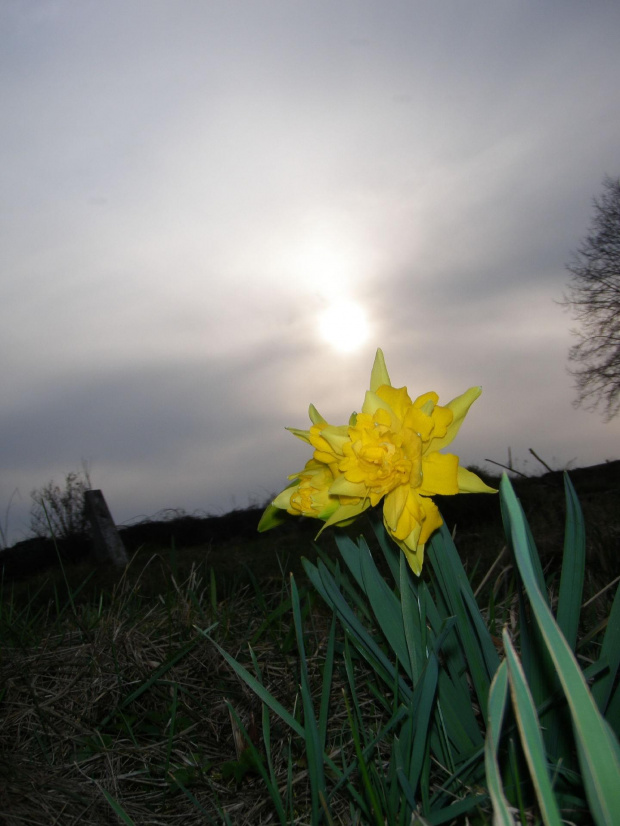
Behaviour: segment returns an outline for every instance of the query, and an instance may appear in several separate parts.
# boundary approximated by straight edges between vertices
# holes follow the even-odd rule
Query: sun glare
[[[349,300],[342,300],[329,306],[321,315],[319,319],[319,330],[323,339],[336,349],[342,352],[352,352],[362,345],[368,337],[368,323],[364,312],[358,304]]]

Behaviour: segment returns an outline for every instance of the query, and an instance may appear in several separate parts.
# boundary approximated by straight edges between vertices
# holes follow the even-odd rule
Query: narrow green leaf
[[[426,657],[426,651],[422,641],[419,603],[414,598],[412,590],[409,586],[411,571],[404,555],[400,553],[400,569],[399,573],[402,619],[409,660],[410,672],[414,687],[422,671]]]
[[[433,811],[425,817],[425,823],[429,826],[442,826],[442,824],[450,823],[461,822],[460,818],[477,806],[480,806],[488,802],[488,794],[478,794],[476,795],[471,795],[463,799],[457,800],[439,811]]]
[[[557,623],[571,648],[575,651],[582,598],[585,567],[585,527],[582,511],[573,486],[568,474],[564,472],[564,478],[566,505],[566,516],[564,549],[557,609]]]
[[[406,700],[411,700],[411,689],[398,673],[395,667],[375,642],[348,604],[340,592],[333,578],[325,566],[320,561],[318,569],[306,559],[302,559],[303,567],[312,583],[324,600],[337,614],[345,629],[352,635],[358,649],[376,671],[377,675],[392,687],[394,679],[398,679],[399,690]]]
[[[514,826],[515,822],[510,809],[509,803],[504,792],[501,776],[501,772],[497,756],[504,714],[507,702],[508,690],[508,674],[505,660],[498,669],[492,682],[489,694],[488,719],[485,746],[485,762],[487,786],[493,807],[494,817],[494,826]]]
[[[389,734],[402,722],[405,724],[410,712],[410,710],[401,705],[394,713],[392,717],[388,722],[363,749],[364,759],[367,761],[379,743],[384,742]],[[357,771],[357,764],[353,761],[340,775],[338,780],[331,793],[334,794],[345,784],[349,792],[357,802],[358,798],[354,787],[346,783],[349,777]]]
[[[271,726],[268,706],[263,702],[261,705],[261,725],[264,751],[271,784],[278,792],[278,801],[276,805],[282,823],[286,825],[286,816],[284,813],[284,809],[278,787],[278,779],[274,769],[271,751]]]
[[[469,694],[460,690],[460,683],[457,687],[442,668],[439,675],[438,696],[438,712],[443,723],[450,747],[455,751],[451,756],[445,755],[446,765],[458,763],[474,750],[480,748],[483,743],[483,738],[477,723]]]
[[[364,590],[377,621],[388,643],[400,664],[406,671],[410,679],[413,679],[410,660],[403,625],[402,607],[397,598],[387,585],[375,565],[369,549],[360,542],[359,555]]]
[[[602,713],[606,712],[610,703],[614,687],[616,691],[620,690],[620,686],[616,680],[620,666],[620,646],[618,642],[620,638],[620,586],[617,587],[600,652],[599,661],[606,664],[608,668],[607,673],[598,680],[593,687],[592,692]]]
[[[396,772],[399,783],[399,786],[410,810],[412,811],[416,811],[418,807],[414,792],[412,788],[404,768],[400,763],[402,759],[401,754],[399,749],[398,756],[398,762]]]
[[[172,749],[175,734],[176,718],[178,699],[178,684],[174,682],[173,689],[173,693],[170,717],[167,748],[166,749],[165,772],[167,773],[169,768]]]
[[[546,826],[561,826],[562,822],[551,783],[542,735],[532,696],[529,690],[522,667],[519,661],[508,632],[504,628],[503,639],[514,710],[522,744],[538,800],[540,811]]]
[[[321,794],[327,799],[327,791],[325,782],[323,753],[320,743],[319,729],[314,710],[306,658],[299,596],[293,573],[290,577],[292,607],[299,658],[302,700],[304,715],[305,740],[308,771],[311,788],[312,810],[312,824],[318,824],[320,811],[319,807]]]
[[[239,716],[230,703],[226,700],[226,704],[236,723],[242,735],[246,745],[243,755],[249,754],[251,758],[251,765],[260,775],[265,785],[276,810],[282,826],[286,826],[286,817],[281,797],[277,783],[269,776],[265,768],[262,756],[258,751],[248,734]]]
[[[128,826],[135,826],[134,822],[121,806],[106,790],[102,790],[104,796],[107,801],[112,808],[116,815]]]
[[[370,620],[371,616],[371,612],[369,607],[360,592],[359,586],[356,581],[352,581],[344,570],[341,569],[338,561],[334,560],[319,547],[317,545],[318,566],[320,570],[325,569],[330,573],[331,577],[335,582],[355,611],[361,618]],[[357,561],[357,566],[359,569],[359,561]]]
[[[357,758],[357,763],[361,777],[362,785],[365,790],[368,797],[370,811],[376,826],[384,826],[384,819],[381,807],[377,798],[375,789],[370,776],[366,759],[362,749],[357,722],[352,714],[349,702],[345,692],[344,696],[349,724],[352,735]]]
[[[103,729],[114,715],[120,710],[127,706],[149,689],[171,668],[186,655],[200,642],[200,638],[194,638],[181,647],[177,652],[164,663],[155,669],[149,677],[127,696],[120,703],[101,723],[99,728]],[[207,636],[209,631],[216,627],[218,623],[214,623],[207,629],[203,631],[199,629],[200,633]]]
[[[336,624],[336,615],[334,612],[332,619],[323,669],[323,673],[321,695],[321,701],[319,715],[319,736],[322,751],[325,750],[329,713],[335,650]]]
[[[374,515],[370,516],[371,526],[390,569],[395,584],[399,582],[399,570],[400,560],[403,556],[402,552],[388,536],[383,522]]]
[[[442,592],[451,612],[457,619],[457,630],[463,646],[463,651],[468,664],[480,706],[486,708],[488,700],[488,692],[494,669],[487,668],[487,660],[495,658],[495,668],[500,664],[496,654],[484,654],[474,625],[469,612],[472,608],[472,603],[467,609],[462,593],[472,590],[449,532],[444,524],[433,536],[427,547],[428,555]],[[472,594],[474,610],[479,611]],[[488,642],[493,645],[487,630]]]
[[[439,671],[437,657],[431,653],[415,692],[420,695],[418,702],[416,696],[416,712],[413,718],[413,725],[415,733],[409,769],[408,779],[414,796],[418,787],[424,760],[428,749],[430,729],[432,724],[432,713],[437,694],[438,675]]]
[[[213,824],[213,826],[220,826],[220,824],[216,824],[215,822],[193,794],[185,786],[179,779],[173,776],[173,781],[201,814],[206,817],[208,824]],[[230,820],[228,814],[223,814],[216,803],[216,809],[222,818],[222,822],[228,826],[230,826]]]
[[[267,704],[262,701],[261,705],[262,729],[264,752],[266,758],[269,775],[266,785],[275,807],[282,826],[286,826],[287,822],[284,803],[280,794],[277,777],[273,765],[271,750],[271,732],[269,710]],[[255,746],[247,734],[234,708],[227,702],[230,712],[237,722],[245,738],[255,761],[262,765],[260,755],[252,753]],[[252,662],[258,681],[262,684],[262,673],[254,650],[250,647],[250,651]],[[264,775],[259,766],[259,771]]]
[[[538,587],[548,605],[549,603],[548,595],[546,595],[544,574],[534,539],[529,525],[524,517],[523,522],[523,531],[522,544],[528,548],[534,577]],[[511,514],[505,496],[501,496],[501,482],[500,485],[500,506],[505,535],[509,546],[514,554]],[[501,478],[506,480],[505,485],[512,487],[506,473]]]
[[[262,636],[268,627],[276,622],[291,609],[290,597],[282,600],[275,609],[272,610],[251,637],[249,641],[250,645],[254,646]]]
[[[571,743],[569,717],[567,710],[561,701],[562,691],[554,663],[544,639],[540,628],[530,611],[523,585],[518,589],[519,610],[520,658],[535,705],[538,709],[542,709],[540,721],[546,749],[552,762],[559,762],[565,767],[570,767],[574,762],[574,750]],[[523,518],[525,540],[520,548],[529,558],[535,580],[545,604],[550,608],[549,601],[539,556],[531,532],[523,514],[519,503],[518,508]],[[514,558],[516,554],[510,524],[511,516],[505,497],[500,493],[500,499],[507,538]],[[558,701],[548,702],[554,696]]]
[[[348,567],[359,587],[363,589],[363,583],[360,560],[360,548],[366,544],[362,537],[356,542],[346,535],[335,533],[334,538],[340,554]]]
[[[343,658],[348,682],[349,686],[351,699],[353,704],[354,718],[358,727],[363,725],[363,716],[357,694],[355,670],[351,653],[351,643],[349,638],[345,637]]]
[[[500,488],[508,510],[512,540],[517,564],[535,616],[555,666],[571,712],[580,762],[589,803],[597,826],[613,826],[620,808],[620,764],[617,747],[611,740],[612,735],[599,711],[571,649],[564,638],[540,590],[529,553],[525,519],[520,506],[508,479],[504,474]]]
[[[204,632],[203,632],[212,643],[232,668],[262,701],[268,705],[295,733],[303,739],[305,739],[305,733],[304,729],[298,722],[264,687],[259,681],[210,637]]]

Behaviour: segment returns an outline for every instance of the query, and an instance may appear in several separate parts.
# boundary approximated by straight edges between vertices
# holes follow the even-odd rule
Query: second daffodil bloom
[[[494,491],[473,473],[460,466],[457,455],[439,453],[454,439],[471,405],[480,396],[481,388],[473,387],[444,406],[439,406],[437,393],[429,392],[412,401],[406,388],[392,388],[382,351],[378,350],[361,412],[352,415],[348,425],[335,427],[327,424],[314,407],[310,408],[311,428],[307,431],[291,429],[293,433],[314,447],[314,455],[302,472],[289,477],[293,482],[274,501],[264,514],[258,529],[266,529],[277,521],[277,509],[284,509],[289,513],[315,517],[324,521],[324,526],[346,524],[367,508],[376,505],[383,499],[383,518],[386,529],[405,554],[411,568],[417,574],[421,573],[425,544],[431,535],[443,523],[438,509],[430,496]]]

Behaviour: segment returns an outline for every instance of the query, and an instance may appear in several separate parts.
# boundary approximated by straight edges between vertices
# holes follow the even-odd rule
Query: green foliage
[[[594,662],[583,672],[574,654],[576,634],[571,634],[572,646],[563,634],[540,588],[534,565],[536,551],[521,508],[506,478],[500,488],[506,506],[507,527],[518,568],[546,658],[534,658],[522,669],[505,630],[504,637],[507,655],[509,679],[521,742],[524,748],[541,813],[546,823],[560,823],[557,806],[574,807],[575,795],[585,795],[584,806],[580,800],[577,808],[589,809],[596,826],[612,826],[620,809],[620,758],[617,735],[605,719],[587,683],[586,676],[593,678],[604,673],[615,685],[615,691],[620,690],[616,681],[617,663],[613,672],[608,661]],[[573,565],[573,555],[580,560],[581,572],[570,578],[568,587],[560,588],[560,594],[578,613],[583,579],[582,523],[580,510],[570,479],[565,476],[568,524],[564,567]],[[551,714],[546,715],[546,748],[527,684],[547,685]],[[546,761],[558,776],[558,782],[553,795],[546,771]],[[563,743],[567,716],[572,724],[572,742]],[[566,770],[573,768],[580,771],[580,778],[566,776]],[[549,679],[548,660],[553,662],[553,677]],[[560,603],[557,615],[566,616]],[[562,690],[556,691],[556,680]],[[577,523],[573,531],[570,522]]]
[[[13,796],[18,780],[32,790],[33,810],[58,795],[54,817],[88,809],[91,824],[112,817],[130,825],[174,816],[186,823],[311,823],[410,826],[413,817],[426,824],[514,822],[608,824],[617,804],[620,648],[620,591],[604,620],[591,604],[580,622],[585,562],[583,517],[569,478],[565,478],[567,511],[562,569],[552,572],[549,594],[534,542],[509,482],[502,481],[501,501],[513,573],[501,576],[484,610],[479,605],[448,530],[432,537],[423,576],[417,579],[378,523],[368,542],[337,535],[337,556],[322,551],[315,562],[304,561],[311,586],[280,576],[269,585],[249,574],[232,589],[207,564],[186,570],[187,558],[174,547],[137,571],[135,559],[116,585],[102,588],[103,574],[68,570],[44,600],[40,583],[0,583],[0,780]],[[161,565],[158,591],[154,574]]]
[[[505,660],[501,661],[485,615],[477,603],[449,532],[442,526],[427,547],[428,579],[414,577],[401,554],[387,538],[381,524],[375,526],[378,542],[393,580],[391,588],[380,573],[365,540],[339,536],[336,541],[344,567],[323,554],[316,565],[305,560],[304,567],[312,584],[334,615],[325,658],[319,717],[308,678],[299,597],[293,577],[291,595],[301,669],[302,718],[287,711],[251,673],[220,648],[222,655],[271,712],[277,715],[304,744],[313,794],[312,824],[331,820],[331,804],[337,794],[347,793],[360,822],[404,826],[420,815],[427,824],[449,823],[467,814],[470,819],[492,807],[497,824],[514,824],[514,812],[537,812],[547,826],[559,826],[563,819],[608,826],[620,809],[617,710],[620,704],[618,681],[620,654],[612,641],[620,623],[620,597],[616,596],[599,657],[583,671],[575,655],[585,567],[585,532],[580,507],[569,479],[565,476],[567,513],[564,552],[556,619],[552,612],[537,551],[522,510],[506,476],[500,486],[506,534],[518,572],[519,629],[520,655],[507,628],[502,633]],[[333,674],[343,668],[347,677],[346,712],[348,735],[354,751],[342,749],[337,761],[327,752],[324,734]],[[376,696],[377,724],[371,728],[358,700],[361,690]],[[335,620],[344,630],[344,647],[334,646]],[[287,807],[278,799],[281,824]]]
[[[237,681],[204,636],[213,633],[221,644],[236,649],[250,637],[260,649],[278,651],[292,628],[289,598],[286,612],[278,609],[284,595],[280,581],[274,593],[264,589],[253,597],[246,581],[230,590],[217,585],[208,565],[192,569],[185,581],[171,572],[183,566],[172,548],[166,560],[153,557],[143,570],[129,567],[97,595],[82,601],[86,581],[77,586],[60,579],[51,600],[40,601],[41,592],[0,581],[0,785],[15,821],[35,822],[44,806],[46,819],[94,824],[111,822],[140,823],[163,822],[172,815],[186,824],[240,822],[225,810],[239,811],[238,800],[249,811],[264,800],[262,765],[276,788],[282,781],[282,759],[265,761],[260,743],[234,757],[232,731],[239,730],[247,743],[251,742],[234,707],[247,716],[247,709]],[[298,800],[291,794],[286,816],[289,820]],[[161,568],[155,593],[156,576],[146,580],[150,568]],[[292,777],[295,757],[288,753]],[[280,747],[278,731],[271,740]]]

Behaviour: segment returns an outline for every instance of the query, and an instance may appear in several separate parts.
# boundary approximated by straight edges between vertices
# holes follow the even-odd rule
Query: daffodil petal
[[[342,426],[337,427],[329,426],[321,430],[321,436],[323,437],[335,454],[342,455],[342,445],[349,441],[348,427]]]
[[[370,506],[369,500],[361,500],[358,504],[344,505],[339,506],[329,518],[325,522],[319,534],[327,527],[339,524],[343,522],[352,520],[365,510]]]
[[[403,424],[415,432],[418,433],[423,442],[428,442],[436,428],[435,416],[425,413],[422,409],[411,406],[407,411]]]
[[[435,503],[430,499],[426,497],[420,497],[422,509],[424,513],[424,517],[422,521],[422,528],[418,539],[418,543],[425,544],[433,533],[443,524],[443,520]]]
[[[406,498],[404,506],[400,511],[397,521],[393,521],[396,514],[396,507],[392,505],[391,501],[384,503],[384,521],[386,521],[385,507],[385,503],[388,503],[387,523],[391,534],[395,539],[406,541],[408,537],[420,527],[424,517],[424,512],[422,508],[423,499],[418,494],[418,493],[410,488],[406,488]]]
[[[314,459],[328,465],[339,461],[342,456],[342,445],[348,441],[348,426],[333,426],[318,424],[312,426],[309,432],[309,442],[315,448]]]
[[[422,457],[422,482],[418,491],[421,495],[428,496],[437,494],[442,495],[453,495],[459,493],[458,470],[458,457],[451,454],[442,454],[434,452]]]
[[[451,443],[457,434],[470,407],[476,399],[480,396],[482,391],[481,387],[472,387],[460,396],[454,399],[446,405],[446,408],[452,412],[453,416],[451,423],[448,426],[445,436],[437,438],[432,438],[429,443],[428,452],[439,451]]]
[[[400,423],[402,423],[408,411],[412,406],[412,402],[405,387],[399,388],[395,388],[385,385],[376,390],[376,395],[385,402],[397,417]]]
[[[260,533],[266,531],[281,524],[289,518],[289,516],[286,511],[276,506],[273,504],[268,505],[261,517],[257,529]]]
[[[358,483],[349,481],[346,479],[345,475],[341,475],[334,480],[330,487],[330,495],[341,496],[358,497],[365,498],[367,494],[367,488],[365,484],[361,482]]]
[[[376,417],[377,421],[388,426],[393,431],[401,430],[402,425],[402,421],[397,412],[393,409],[389,403],[378,394],[372,391],[367,390],[362,408],[362,415],[367,415],[371,417]],[[392,389],[385,386],[384,390]],[[406,392],[406,388],[401,388],[402,390]]]
[[[417,397],[413,403],[414,408],[426,408],[426,407],[430,401],[432,403],[430,407],[431,411],[437,403],[439,399],[439,397],[437,393],[433,391],[429,391]]]
[[[410,493],[408,488],[404,485],[400,485],[385,497],[383,511],[384,521],[389,528],[390,532],[395,531],[402,516]]]
[[[421,526],[417,525],[416,529],[404,540],[397,539],[391,532],[387,523],[386,528],[388,532],[404,554],[410,567],[415,574],[419,576],[422,569],[424,554],[424,544],[418,542],[421,530]]]
[[[379,347],[376,354],[375,359],[371,373],[370,384],[370,390],[375,393],[379,387],[383,385],[391,385],[389,375],[386,367],[383,352]]]
[[[285,428],[295,436],[303,441],[308,442],[306,443],[311,444],[310,437],[310,430],[305,430],[289,427]]]
[[[421,574],[424,558],[424,551],[425,545],[420,543],[416,545],[415,551],[410,549],[405,543],[399,542],[398,543],[406,558],[408,563],[414,574],[418,576]]]
[[[300,480],[296,479],[275,497],[271,505],[277,508],[287,510],[290,506],[290,500],[297,487],[299,486]]]
[[[460,493],[495,493],[497,490],[485,484],[477,475],[463,467],[458,467],[458,484]]]
[[[321,424],[319,423],[327,424],[326,420],[323,418],[313,404],[310,404],[309,409],[309,417],[313,424]]]
[[[376,392],[367,390],[362,408],[362,413],[372,416],[379,410],[384,410],[389,414],[391,419],[396,417],[394,412],[386,401],[379,397]]]

